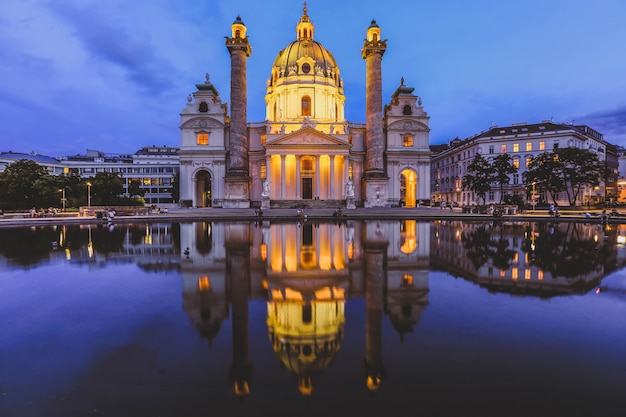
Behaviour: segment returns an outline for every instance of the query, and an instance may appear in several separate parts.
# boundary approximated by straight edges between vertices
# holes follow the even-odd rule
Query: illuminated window
[[[209,135],[206,133],[198,133],[197,136],[197,144],[200,145],[208,145],[209,141]]]
[[[260,256],[263,261],[266,261],[267,259],[267,245],[266,243],[262,243],[260,246]]]
[[[513,152],[515,153],[519,152],[519,145],[520,144],[516,143],[514,144],[513,145]]]
[[[518,280],[518,268],[512,268],[511,272],[512,274],[512,279],[514,280]]]
[[[263,180],[267,179],[267,168],[266,164],[262,164],[260,167],[260,176]]]
[[[531,271],[528,269],[526,269],[524,275],[525,280],[530,280],[531,278]]]
[[[501,147],[501,153],[506,153],[507,151],[507,149],[506,144],[502,144]]]
[[[539,141],[539,150],[544,151],[545,151],[545,141],[541,141],[540,143]]]
[[[526,142],[526,151],[532,151],[532,142]]]
[[[411,135],[404,135],[403,138],[403,146],[406,147],[412,147],[413,145],[413,136]]]
[[[514,167],[519,169],[519,159],[517,158],[515,159],[513,159],[513,165]]]
[[[306,95],[302,97],[301,106],[301,110],[302,116],[311,116],[311,98]]]
[[[532,160],[532,157],[527,157],[526,160],[526,167],[527,169],[530,165]]]
[[[348,178],[352,180],[353,178],[353,165],[351,164],[349,164],[348,169]]]
[[[538,280],[541,281],[544,279],[544,274],[542,270],[539,270],[538,273]]]
[[[506,271],[502,269],[500,269],[500,277],[503,278],[506,276]]]

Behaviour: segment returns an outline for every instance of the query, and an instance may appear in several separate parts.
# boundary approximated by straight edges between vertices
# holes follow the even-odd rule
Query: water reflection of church
[[[387,315],[400,336],[413,330],[428,302],[429,224],[407,221],[393,223],[373,222],[347,222],[339,226],[329,223],[297,223],[252,225],[248,224],[200,223],[181,224],[181,236],[184,309],[199,332],[210,341],[217,335],[222,324],[231,314],[234,358],[231,376],[237,395],[246,395],[249,391],[250,364],[248,354],[248,303],[251,298],[267,300],[267,322],[269,339],[278,361],[297,377],[299,392],[308,396],[313,390],[314,377],[329,366],[340,349],[344,330],[344,305],[349,298],[366,298],[365,383],[370,390],[377,390],[384,372],[382,357],[382,316]]]

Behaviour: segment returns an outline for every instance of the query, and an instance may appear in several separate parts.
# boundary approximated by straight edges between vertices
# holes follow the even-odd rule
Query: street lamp
[[[89,182],[87,182],[88,190],[88,207],[92,206],[91,205],[91,185],[93,185]]]
[[[65,187],[62,187],[64,188],[58,190],[62,192],[62,200],[61,198],[62,206],[62,211],[65,212],[66,206],[66,200],[65,191]]]

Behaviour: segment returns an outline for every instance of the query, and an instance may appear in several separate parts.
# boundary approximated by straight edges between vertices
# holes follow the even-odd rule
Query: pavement
[[[341,220],[406,220],[413,219],[418,220],[455,219],[469,221],[508,221],[512,222],[527,221],[556,221],[550,217],[546,210],[530,210],[518,214],[495,217],[485,214],[476,214],[462,213],[461,208],[443,209],[436,207],[398,208],[377,207],[369,208],[343,209]],[[145,215],[125,216],[117,216],[113,223],[197,221],[253,221],[258,220],[254,214],[256,209],[190,208],[174,208],[165,213],[153,213]],[[38,218],[30,218],[27,213],[6,213],[0,217],[0,227],[35,226],[66,224],[100,224],[103,220],[92,216],[88,217],[79,217],[77,213],[61,213],[55,216]],[[599,209],[590,211],[592,218],[585,218],[582,211],[572,211],[562,210],[558,221],[579,222],[601,222]],[[262,218],[266,220],[285,221],[295,221],[299,219],[295,209],[264,209]],[[304,210],[307,220],[340,220],[334,215],[335,209],[308,209]],[[626,223],[626,215],[609,217],[608,223]]]

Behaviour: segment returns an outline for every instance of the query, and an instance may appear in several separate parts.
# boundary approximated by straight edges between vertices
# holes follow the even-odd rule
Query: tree
[[[504,153],[499,155],[494,158],[493,163],[493,167],[494,171],[493,178],[496,183],[499,184],[500,194],[500,204],[502,204],[504,199],[504,185],[509,184],[510,180],[510,174],[514,174],[517,173],[518,169],[517,167],[513,165],[513,161],[508,153]]]
[[[175,202],[179,201],[180,197],[180,174],[178,171],[173,178],[172,181],[172,188],[171,193],[173,201]]]
[[[128,194],[131,198],[136,197],[144,197],[145,195],[145,189],[141,187],[141,181],[139,180],[130,180],[128,187]]]
[[[480,154],[476,154],[475,158],[467,168],[467,173],[462,180],[462,187],[475,193],[483,200],[483,205],[485,202],[485,195],[491,188],[491,184],[494,179],[494,169],[490,163]]]
[[[526,185],[535,183],[539,191],[547,191],[556,204],[556,194],[565,191],[567,195],[570,206],[575,206],[584,186],[592,187],[599,184],[605,173],[605,163],[599,160],[596,154],[588,150],[571,147],[557,149],[552,152],[547,152],[539,155],[531,160],[528,171],[524,173],[524,181]]]
[[[0,201],[4,202],[3,205],[8,208],[23,209],[34,207],[41,207],[43,203],[40,188],[43,184],[40,180],[50,176],[44,168],[35,162],[27,159],[23,159],[14,162],[6,167],[5,171],[0,174]]]
[[[91,187],[92,204],[98,205],[117,204],[119,197],[124,191],[124,181],[118,173],[101,172],[96,174],[96,176],[90,179]],[[85,182],[85,189],[87,186]]]

